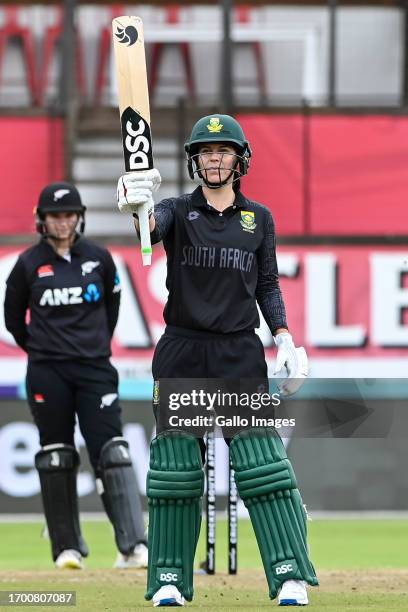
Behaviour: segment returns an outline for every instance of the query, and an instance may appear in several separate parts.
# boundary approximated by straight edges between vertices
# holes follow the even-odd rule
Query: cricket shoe
[[[304,606],[309,604],[308,599],[306,585],[305,581],[297,580],[288,580],[283,583],[278,595],[278,602],[279,606]]]
[[[179,591],[176,586],[172,585],[165,585],[156,592],[153,597],[153,607],[169,607],[184,606],[185,602],[184,598]]]
[[[133,553],[129,555],[125,555],[119,552],[116,560],[113,568],[120,569],[144,569],[148,567],[148,549],[144,543],[141,543],[135,546]]]
[[[77,551],[72,549],[67,549],[60,553],[55,562],[55,566],[59,569],[83,569],[83,566],[81,554]]]

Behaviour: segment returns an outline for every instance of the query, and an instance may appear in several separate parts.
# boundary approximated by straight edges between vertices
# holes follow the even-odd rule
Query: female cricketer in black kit
[[[167,286],[169,293],[164,312],[166,330],[156,346],[152,367],[156,388],[161,379],[268,379],[263,345],[253,329],[259,326],[258,303],[278,347],[276,371],[286,366],[288,377],[280,387],[281,394],[290,394],[298,379],[307,375],[307,358],[303,347],[296,348],[287,327],[284,304],[279,286],[273,221],[268,208],[246,198],[240,191],[240,178],[248,172],[251,150],[241,127],[234,118],[226,115],[205,116],[197,122],[185,147],[190,177],[199,179],[201,184],[193,193],[164,200],[153,206],[152,192],[161,184],[157,169],[122,176],[118,183],[118,207],[123,212],[133,212],[138,230],[138,205],[149,203],[151,239],[154,244],[162,240],[167,256]],[[306,515],[293,470],[280,437],[274,428],[249,428],[240,431],[228,441],[238,490],[249,512],[260,550],[271,598],[278,597],[279,605],[306,605],[308,601],[306,584],[317,585],[315,571],[309,559],[306,538]],[[157,435],[151,444],[147,491],[149,502],[149,562],[146,599],[153,599],[154,606],[180,606],[193,598],[193,564],[201,517],[201,500],[203,492],[202,443],[191,432],[166,428],[156,398],[155,415],[159,426]]]
[[[27,380],[27,397],[33,417],[39,431],[41,450],[36,454],[35,463],[40,479],[43,504],[56,567],[78,569],[83,567],[82,558],[89,553],[80,530],[76,481],[80,457],[74,445],[75,416],[77,416],[96,478],[97,488],[115,532],[116,543],[119,551],[115,567],[147,567],[147,549],[139,493],[127,443],[123,437],[118,396],[118,374],[109,361],[111,338],[118,319],[120,296],[120,283],[113,260],[108,251],[83,237],[85,208],[75,187],[67,183],[54,183],[44,188],[40,195],[36,213],[37,228],[42,239],[20,255],[7,281],[5,304],[5,321],[16,342],[28,355]],[[28,308],[30,312],[30,322],[25,323]]]

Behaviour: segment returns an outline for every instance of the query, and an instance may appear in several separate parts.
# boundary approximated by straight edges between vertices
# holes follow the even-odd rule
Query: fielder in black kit
[[[112,336],[118,319],[120,298],[120,282],[111,253],[82,236],[85,224],[85,208],[75,187],[67,183],[54,183],[44,188],[40,195],[36,212],[37,229],[41,235],[40,241],[20,255],[8,278],[5,301],[5,321],[16,342],[28,355],[26,385],[28,402],[39,432],[41,449],[35,457],[35,464],[40,476],[42,499],[56,567],[78,569],[83,567],[82,558],[89,554],[80,530],[76,481],[80,458],[73,441],[76,417],[85,441],[104,507],[114,528],[116,543],[119,551],[115,567],[147,567],[147,551],[140,499],[127,441],[123,438],[118,393],[118,373],[110,362]],[[26,323],[27,309],[31,315]]]
[[[288,328],[277,268],[274,221],[268,208],[245,197],[240,190],[240,179],[247,174],[252,152],[239,123],[228,115],[205,116],[197,122],[185,147],[190,178],[199,180],[200,184],[193,193],[154,204],[152,194],[160,185],[160,175],[156,169],[124,175],[118,181],[118,206],[121,211],[133,213],[138,231],[138,206],[148,204],[152,243],[163,242],[167,257],[167,288],[169,293],[164,312],[166,328],[156,347],[152,366],[155,388],[153,399],[159,432],[151,444],[147,492],[149,500],[149,562],[146,599],[153,599],[153,606],[182,606],[193,598],[193,561],[200,528],[202,495],[204,485],[201,437],[181,426],[173,428],[167,424],[170,404],[164,407],[160,380],[171,379],[172,389],[182,388],[186,379],[218,379],[223,386],[230,380],[246,380],[254,392],[260,381],[267,384],[267,369],[263,346],[255,330],[259,325],[258,305],[273,335],[278,348],[276,372],[286,367],[288,377],[279,386],[282,396],[293,393],[307,374],[307,357],[303,347],[296,348]],[[278,433],[274,427],[250,427],[239,430],[228,442],[238,491],[248,509],[260,550],[271,597],[277,597],[280,606],[308,604],[306,584],[317,585],[317,578],[309,558],[306,537],[306,515],[292,467]],[[194,398],[192,393],[189,407],[193,413]],[[165,532],[173,537],[162,537]]]

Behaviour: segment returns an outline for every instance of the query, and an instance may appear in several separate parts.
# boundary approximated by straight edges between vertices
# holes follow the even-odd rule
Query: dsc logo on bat
[[[131,119],[126,122],[126,132],[124,144],[125,144],[126,150],[130,155],[128,160],[129,170],[142,170],[149,169],[149,159],[148,154],[150,150],[150,143],[148,138],[144,135],[147,126],[144,120],[140,119],[138,123],[137,129],[134,129]]]

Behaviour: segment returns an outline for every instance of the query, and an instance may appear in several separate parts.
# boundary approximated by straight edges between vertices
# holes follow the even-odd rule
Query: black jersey
[[[287,327],[285,309],[280,289],[275,249],[276,243],[273,219],[269,210],[264,206],[246,198],[238,191],[232,206],[220,212],[208,204],[200,186],[191,194],[163,200],[155,206],[156,227],[151,236],[153,244],[162,240],[167,254],[167,274],[166,285],[169,292],[168,300],[164,310],[164,319],[167,324],[186,328],[223,333],[251,330],[259,326],[258,303],[268,325],[272,332],[281,327]]]
[[[21,253],[7,280],[5,303],[5,324],[17,342],[33,360],[50,359],[93,359],[111,356],[111,338],[118,319],[120,292],[119,280],[112,257],[107,250],[82,237],[78,237],[70,249],[70,261],[59,255],[45,239]],[[25,321],[29,309],[29,322]]]

